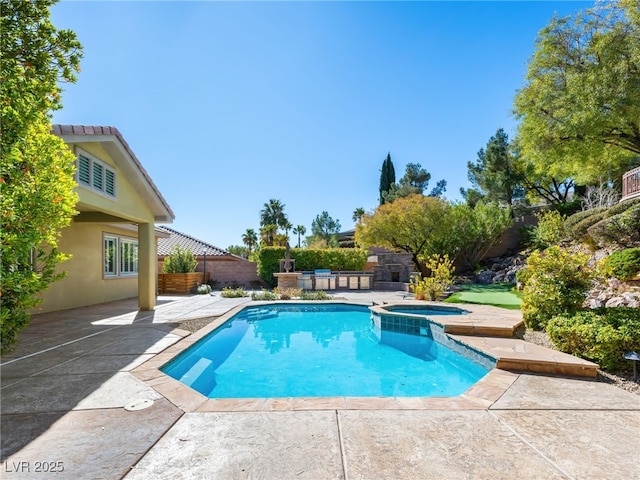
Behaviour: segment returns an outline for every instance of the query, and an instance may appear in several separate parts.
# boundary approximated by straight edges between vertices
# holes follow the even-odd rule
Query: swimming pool
[[[296,304],[288,303],[247,307],[161,368],[163,372],[210,398],[334,397],[339,396],[368,397],[376,396],[421,397],[435,396],[442,397],[460,395],[490,370],[436,342],[430,334],[415,335],[378,328],[368,307],[348,304]]]

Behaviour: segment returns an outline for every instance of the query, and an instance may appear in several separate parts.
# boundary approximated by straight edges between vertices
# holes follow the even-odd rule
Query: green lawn
[[[483,304],[516,310],[520,308],[521,300],[521,293],[514,290],[513,284],[494,284],[484,285],[474,284],[472,285],[461,285],[462,291],[453,294],[445,300],[445,302],[458,303],[479,304]]]

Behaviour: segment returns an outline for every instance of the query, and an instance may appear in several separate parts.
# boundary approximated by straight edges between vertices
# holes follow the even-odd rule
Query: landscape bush
[[[609,207],[599,207],[579,212],[567,218],[565,222],[565,227],[567,234],[572,240],[589,244],[595,247],[599,246],[614,245],[626,247],[640,246],[640,197],[629,199]]]
[[[526,326],[533,329],[543,329],[550,318],[567,313],[573,314],[581,308],[594,277],[594,272],[587,268],[588,256],[580,253],[572,253],[555,245],[543,251],[534,251],[527,260],[527,264],[518,277],[523,284],[523,296],[521,309]]]
[[[555,210],[551,210],[540,214],[536,214],[538,222],[531,230],[529,239],[532,247],[538,249],[544,249],[558,244],[566,237],[565,222],[566,218],[562,214]]]
[[[603,370],[614,371],[629,364],[622,356],[631,351],[640,351],[640,309],[627,307],[616,307],[614,308],[604,308],[588,311],[581,311],[572,315],[568,314],[556,316],[549,320],[546,330],[551,340],[559,350],[598,363]]]
[[[197,264],[197,262],[192,252],[179,246],[174,246],[169,255],[164,260],[162,268],[163,273],[189,273],[194,272]]]
[[[590,239],[587,238],[587,232],[588,228],[597,223],[602,219],[606,218],[607,214],[606,210],[602,210],[591,214],[585,217],[576,223],[571,227],[567,231],[570,239],[576,242],[583,242]]]
[[[612,216],[607,216],[587,229],[587,233],[593,244],[601,247],[608,246],[614,246],[630,248],[640,246],[640,205],[635,205],[623,212]]]
[[[275,289],[274,291],[277,296],[280,300],[289,300],[296,297],[300,297],[303,289],[290,287],[289,288]]]
[[[224,287],[221,292],[221,296],[227,298],[237,298],[246,297],[249,295],[248,294],[244,289],[240,287],[236,288],[228,287]]]
[[[565,230],[569,231],[578,223],[584,219],[590,216],[607,210],[607,207],[597,207],[595,208],[578,212],[566,218],[565,223]]]
[[[414,295],[417,300],[426,300],[435,301],[453,284],[454,278],[454,272],[453,261],[449,260],[448,255],[441,256],[437,254],[430,256],[423,260],[429,273],[428,276],[410,278],[410,290]]]
[[[206,284],[201,284],[196,287],[196,293],[199,294],[207,294],[211,293],[212,290],[210,285]]]
[[[274,292],[264,289],[263,289],[259,292],[252,292],[251,296],[251,300],[256,301],[272,301],[277,300],[277,296]]]
[[[613,276],[622,281],[630,280],[640,273],[640,248],[631,248],[629,249],[621,250],[613,253],[604,260],[604,264],[609,270]]]
[[[326,291],[322,290],[311,291],[305,290],[300,295],[301,300],[329,300],[332,298]]]

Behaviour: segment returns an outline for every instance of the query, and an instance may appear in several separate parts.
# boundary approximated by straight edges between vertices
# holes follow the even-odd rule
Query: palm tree
[[[364,208],[360,207],[354,210],[352,220],[355,222],[353,223],[358,223],[365,214],[365,212]]]
[[[293,225],[287,220],[285,220],[281,226],[284,229],[285,233],[286,238],[287,236],[287,242],[288,240],[288,233],[293,227]]]
[[[263,226],[274,225],[282,227],[287,220],[287,217],[284,213],[284,209],[285,205],[279,200],[271,199],[263,205],[265,207],[260,212],[260,225]]]
[[[269,224],[262,227],[260,231],[262,239],[266,246],[273,246],[274,238],[277,231],[277,225],[273,224]]]
[[[298,243],[297,247],[300,248],[301,244],[300,243],[301,235],[303,235],[306,233],[306,229],[304,225],[299,225],[293,228],[293,233],[294,235],[298,235]]]
[[[258,240],[258,238],[256,232],[252,229],[247,229],[245,233],[242,235],[242,239],[243,243],[247,246],[248,250],[248,256],[250,256],[252,252],[252,248],[257,244]]]

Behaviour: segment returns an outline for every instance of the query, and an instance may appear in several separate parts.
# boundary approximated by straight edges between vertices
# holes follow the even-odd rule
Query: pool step
[[[245,318],[248,320],[262,320],[276,317],[279,315],[278,311],[273,309],[263,310],[250,311],[245,314]]]
[[[597,374],[598,365],[571,355],[533,344],[520,339],[482,336],[458,335],[450,335],[455,339],[492,357],[497,360],[496,367],[504,370],[519,371],[588,377],[595,378]]]
[[[520,323],[511,323],[504,325],[471,324],[457,323],[450,323],[446,322],[443,322],[444,332],[448,334],[455,335],[487,336],[491,336],[507,338],[513,337],[515,330],[519,327]]]

